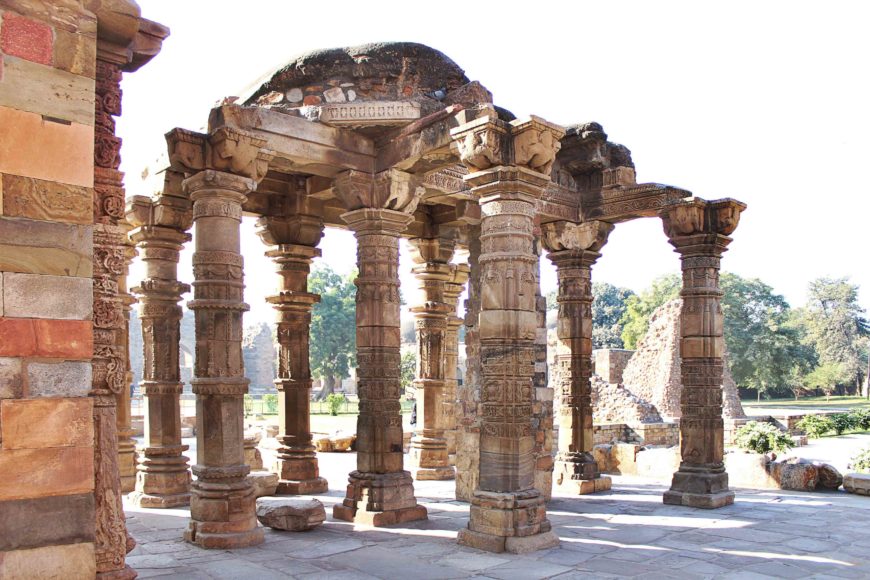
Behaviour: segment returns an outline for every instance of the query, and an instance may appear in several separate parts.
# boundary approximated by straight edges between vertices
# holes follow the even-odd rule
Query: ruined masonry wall
[[[93,577],[96,572],[94,550],[94,423],[91,397],[93,341],[93,307],[94,135],[97,26],[95,17],[75,3],[64,3],[63,8],[23,1],[3,4],[0,13],[0,194],[0,441],[0,578]]]

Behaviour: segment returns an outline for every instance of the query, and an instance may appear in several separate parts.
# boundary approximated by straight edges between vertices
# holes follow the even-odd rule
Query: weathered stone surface
[[[819,468],[811,463],[801,463],[799,461],[784,461],[772,462],[768,467],[773,478],[781,489],[799,491],[811,491],[815,490],[819,481]]]
[[[94,127],[77,123],[67,124],[43,120],[42,115],[0,106],[0,126],[4,127],[4,138],[0,144],[0,173],[8,173],[92,188],[94,181],[93,161],[94,141]]]
[[[279,475],[266,471],[253,471],[245,477],[252,485],[254,489],[255,497],[259,498],[262,497],[275,495],[279,481]]]
[[[5,106],[83,125],[94,125],[94,80],[55,68],[45,66],[10,56],[5,56],[3,74],[0,78],[0,106]]]
[[[850,493],[862,495],[870,495],[870,474],[860,473],[849,473],[844,476],[843,481],[843,486],[846,491]]]
[[[312,529],[323,523],[326,518],[325,508],[320,501],[313,499],[297,499],[264,497],[257,500],[256,511],[258,521],[265,526],[275,529],[290,531],[304,531]]]
[[[54,46],[54,66],[71,73],[93,79],[96,71],[95,67],[97,42],[95,38],[91,35],[69,32],[56,27]]]
[[[4,276],[3,297],[5,317],[42,318],[61,320],[90,320],[92,316],[93,279],[68,276],[55,276],[6,272]]]
[[[52,47],[53,39],[52,28],[44,23],[13,12],[4,12],[2,20],[2,27],[0,27],[0,50],[7,55],[24,59],[44,65],[50,65],[52,58]]]
[[[818,476],[817,489],[836,490],[842,485],[844,479],[842,475],[835,467],[829,464],[818,462],[813,462],[813,465],[817,467],[818,471]]]
[[[65,544],[83,542],[94,542],[94,498],[92,494],[55,496],[33,499],[4,501],[0,502],[0,552],[44,546],[54,544]],[[34,522],[44,522],[46,525],[34,525]]]
[[[729,475],[729,483],[736,487],[755,489],[779,489],[779,484],[769,468],[770,460],[768,456],[762,454],[752,453],[733,452],[725,455],[726,470]]]
[[[92,258],[93,237],[91,227],[22,219],[1,218],[0,223],[0,268],[5,272],[17,272],[48,275],[90,277],[93,271]]]
[[[12,579],[76,580],[92,580],[96,575],[96,569],[94,553],[94,544],[90,542],[83,542],[28,549],[16,550],[3,553],[0,559],[0,577]]]
[[[22,360],[19,358],[4,357],[0,359],[0,399],[10,399],[22,397],[23,380],[22,379]]]
[[[0,488],[0,501],[34,498],[47,496],[92,493],[94,486],[94,459],[93,446],[85,447],[69,447],[5,450],[0,453],[0,473],[3,473],[3,484]]]
[[[35,399],[5,400],[0,403],[0,430],[4,451],[19,449],[38,449],[50,447],[83,447],[92,445],[94,435],[92,419],[93,400],[84,397],[76,399]]]
[[[93,355],[93,329],[91,321],[55,320],[0,318],[0,357],[14,356],[19,357],[26,357],[30,356],[79,360],[89,360]]]
[[[7,216],[81,224],[88,224],[93,222],[93,189],[89,188],[7,174],[2,176],[2,214]],[[67,248],[70,244],[50,236],[45,236],[40,242],[41,246]],[[15,241],[17,237],[9,235],[10,240]],[[87,245],[91,243],[88,231]],[[59,232],[60,228],[55,228],[55,232]],[[20,244],[27,245],[27,241]]]
[[[637,396],[621,384],[608,382],[597,376],[593,376],[591,381],[592,389],[592,404],[595,411],[595,419],[597,423],[623,423],[632,427],[648,422],[660,423],[662,418],[655,406],[651,403]]]

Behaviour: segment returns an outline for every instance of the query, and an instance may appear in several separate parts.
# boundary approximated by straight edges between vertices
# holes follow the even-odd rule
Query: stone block
[[[96,562],[94,544],[89,542],[48,546],[31,549],[15,550],[0,554],[0,578],[17,579],[65,580],[93,580],[96,576]]]
[[[33,356],[82,360],[90,360],[93,354],[93,336],[92,323],[88,321],[24,319],[0,317],[0,357],[9,356],[22,357]]]
[[[94,167],[93,155],[94,149],[94,126],[77,123],[55,122],[38,114],[0,106],[0,125],[4,130],[4,138],[0,143],[0,173],[10,173],[39,179],[89,187],[93,187]]]
[[[45,66],[7,55],[4,59],[4,67],[3,74],[0,78],[0,105],[45,116],[54,119],[91,126],[94,124],[94,80],[55,68]]]
[[[846,491],[853,494],[865,495],[870,495],[870,474],[860,473],[848,473],[843,478],[843,486]]]
[[[315,528],[324,522],[326,518],[325,508],[321,502],[315,499],[289,498],[277,498],[265,497],[257,500],[256,511],[258,521],[265,526],[280,530],[293,531],[305,531]]]
[[[613,464],[613,471],[622,475],[637,475],[637,453],[641,450],[641,446],[635,444],[621,443],[614,443],[611,449],[611,457]]]
[[[88,320],[92,318],[93,306],[93,280],[89,278],[44,275],[7,272],[4,277],[3,299],[5,316],[20,318],[43,318],[59,320]]]
[[[0,29],[0,50],[6,55],[17,57],[45,65],[51,65],[52,57],[53,32],[51,27],[42,22],[18,15],[12,12],[4,12]]]
[[[92,493],[94,485],[94,472],[93,467],[94,451],[92,446],[86,447],[62,447],[38,449],[30,449],[0,450],[0,471],[3,475],[3,484],[0,488],[0,501],[35,498],[47,496]]]
[[[32,499],[5,501],[0,502],[0,552],[58,544],[66,544],[78,542],[93,542],[95,532],[94,497],[91,493],[74,495],[54,496]],[[40,525],[34,525],[35,520]]]
[[[816,489],[834,490],[838,490],[843,483],[843,477],[835,467],[829,464],[818,462],[813,462],[813,464],[818,470],[818,480]]]
[[[20,398],[23,394],[22,389],[23,383],[22,376],[22,361],[18,358],[0,358],[0,399],[9,399]]]
[[[82,224],[90,224],[93,220],[93,188],[83,187],[13,175],[2,175],[3,203],[2,214],[6,216]],[[44,241],[55,248],[63,248],[69,246],[61,241],[46,235]],[[87,240],[90,241],[90,230],[87,230]],[[16,240],[14,236],[2,236]]]
[[[680,451],[679,447],[668,447],[664,448],[642,449],[635,456],[636,472],[638,476],[662,479],[669,479],[673,473],[678,470],[681,460]]]
[[[96,39],[90,35],[69,32],[61,29],[56,29],[54,45],[54,66],[65,71],[92,79],[95,78],[96,52]]]
[[[279,481],[279,475],[268,471],[252,471],[245,477],[252,484],[256,498],[275,495]]]
[[[0,434],[2,432],[3,450],[26,449],[38,449],[52,447],[86,447],[93,444],[94,436],[92,413],[93,409],[92,399],[86,397],[75,399],[9,399],[0,401]]]
[[[92,257],[93,240],[91,227],[22,219],[1,218],[0,223],[0,269],[5,272],[14,272],[90,278],[93,272]],[[4,200],[6,193],[5,186],[10,180],[4,175]],[[20,190],[13,187],[13,201],[15,192]],[[23,182],[12,180],[17,186]]]

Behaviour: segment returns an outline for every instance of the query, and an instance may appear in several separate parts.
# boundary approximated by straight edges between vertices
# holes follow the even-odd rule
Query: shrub
[[[851,469],[861,473],[870,473],[870,447],[868,447],[859,452],[856,456],[852,457],[849,467]]]
[[[327,396],[326,401],[329,407],[329,414],[336,417],[344,404],[346,400],[345,396],[341,394],[332,393]]]
[[[833,428],[837,435],[842,435],[845,431],[853,429],[855,426],[854,418],[851,414],[843,413],[829,415],[832,422]]]
[[[808,437],[816,439],[821,437],[834,429],[833,421],[828,417],[826,417],[815,415],[807,415],[797,423],[797,427],[806,433]]]
[[[773,451],[785,451],[793,447],[793,441],[790,436],[771,424],[752,421],[737,429],[735,441],[738,447],[742,449],[761,454],[767,453]]]
[[[266,414],[276,414],[278,411],[278,405],[279,399],[277,394],[267,394],[263,396],[263,400]]]
[[[862,408],[850,410],[849,415],[853,418],[853,429],[870,430],[870,409]]]

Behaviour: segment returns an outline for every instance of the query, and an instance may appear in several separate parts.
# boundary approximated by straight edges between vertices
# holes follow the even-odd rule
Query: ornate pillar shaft
[[[276,386],[279,398],[279,444],[277,459],[273,469],[280,477],[277,494],[313,494],[327,492],[328,482],[319,475],[319,468],[310,428],[310,397],[312,384],[309,363],[309,336],[312,306],[320,300],[318,295],[309,293],[307,283],[312,258],[320,256],[319,248],[301,245],[276,245],[265,254],[276,262],[279,279],[279,292],[267,298],[275,310],[277,327],[278,355]]]
[[[130,243],[125,235],[125,258],[124,273],[119,279],[119,299],[123,307],[125,330],[120,338],[122,342],[118,346],[124,350],[126,363],[125,386],[117,395],[117,416],[119,467],[122,493],[128,493],[134,491],[136,476],[136,447],[133,438],[131,407],[131,387],[133,380],[130,362],[129,335],[130,312],[135,299],[129,294],[127,280],[130,264],[136,255],[135,247]],[[129,224],[124,222],[125,232],[130,230]]]
[[[745,204],[728,199],[714,202],[694,199],[674,204],[661,212],[664,228],[671,244],[680,255],[683,274],[680,351],[682,388],[680,429],[681,463],[678,471],[674,474],[671,487],[664,495],[664,503],[704,508],[717,508],[734,503],[734,493],[728,489],[728,478],[724,464],[724,428],[722,414],[722,384],[724,344],[719,275],[721,257],[732,239],[728,237],[736,227]]]
[[[398,266],[399,235],[413,219],[412,213],[422,193],[409,174],[390,170],[374,176],[351,171],[336,177],[335,188],[350,211],[341,216],[357,237],[358,275],[356,280],[357,370],[360,410],[357,426],[357,469],[350,474],[346,497],[342,504],[335,505],[333,513],[335,518],[378,526],[427,518],[426,508],[417,504],[411,474],[403,469],[403,434],[400,399],[400,304]],[[393,209],[381,209],[388,205]]]
[[[507,124],[488,116],[453,130],[455,138],[461,141],[460,156],[471,172],[465,177],[481,204],[481,309],[479,319],[481,375],[481,414],[479,483],[473,497],[469,525],[459,533],[459,543],[492,551],[522,552],[558,545],[546,515],[545,500],[534,486],[534,437],[532,433],[533,377],[535,370],[537,255],[534,249],[534,220],[536,203],[549,181],[549,172],[563,129],[537,119]],[[538,151],[534,157],[527,154],[531,147]]]
[[[464,325],[464,319],[456,315],[459,297],[469,276],[469,266],[464,264],[457,264],[452,266],[452,279],[446,284],[444,293],[445,301],[451,308],[447,321],[447,328],[445,340],[445,391],[442,409],[445,425],[445,436],[447,443],[448,461],[450,466],[455,466],[457,447],[457,404],[459,349],[459,329]]]
[[[97,60],[96,77],[94,208],[94,343],[92,396],[94,400],[95,458],[95,485],[94,492],[96,509],[95,552],[98,577],[131,578],[137,574],[124,563],[126,554],[135,544],[127,533],[122,504],[118,457],[117,401],[123,390],[128,389],[124,308],[125,304],[119,290],[119,281],[125,274],[125,247],[126,229],[120,224],[124,217],[123,175],[119,170],[121,140],[115,136],[114,116],[121,115],[121,65],[126,61],[102,50]]]
[[[417,375],[414,382],[417,392],[417,428],[411,443],[410,459],[416,480],[446,480],[454,478],[454,469],[449,463],[446,431],[448,427],[444,413],[447,374],[446,357],[448,320],[451,310],[445,295],[447,284],[453,277],[453,270],[449,263],[453,253],[454,241],[434,238],[411,240],[414,248],[413,259],[417,264],[412,270],[419,283],[421,304],[410,309],[414,313],[417,342]]]
[[[181,310],[180,301],[183,293],[189,291],[189,286],[177,281],[177,266],[183,245],[192,238],[186,231],[192,219],[189,199],[164,195],[153,201],[147,198],[135,197],[128,206],[128,220],[138,227],[130,235],[139,250],[145,267],[145,276],[138,287],[132,288],[139,301],[139,314],[142,327],[144,355],[142,390],[145,400],[145,439],[136,479],[136,489],[131,498],[137,506],[148,508],[167,508],[190,504],[190,477],[187,457],[182,454],[189,448],[182,444],[180,401],[183,386],[180,379],[179,356]]]
[[[557,269],[558,283],[558,310],[557,335],[567,353],[556,355],[561,393],[559,424],[558,454],[555,469],[556,484],[568,492],[583,494],[610,489],[610,478],[601,476],[596,462],[592,455],[593,441],[593,411],[591,399],[592,347],[592,296],[591,268],[600,256],[600,251],[614,225],[605,222],[592,221],[577,225],[566,222],[547,223],[543,227],[543,242],[549,251],[548,256]]]
[[[196,400],[197,424],[197,464],[192,467],[197,479],[192,485],[191,521],[184,535],[186,540],[207,548],[227,548],[251,546],[263,542],[263,531],[257,527],[254,489],[246,477],[251,468],[245,463],[243,448],[243,396],[247,391],[249,382],[244,375],[242,352],[242,314],[249,308],[243,301],[243,260],[240,254],[240,225],[243,201],[257,183],[252,179],[214,170],[204,170],[184,181],[184,187],[193,202],[193,217],[195,230],[194,277],[194,299],[187,304],[195,313],[196,342],[195,377],[192,382]]]

